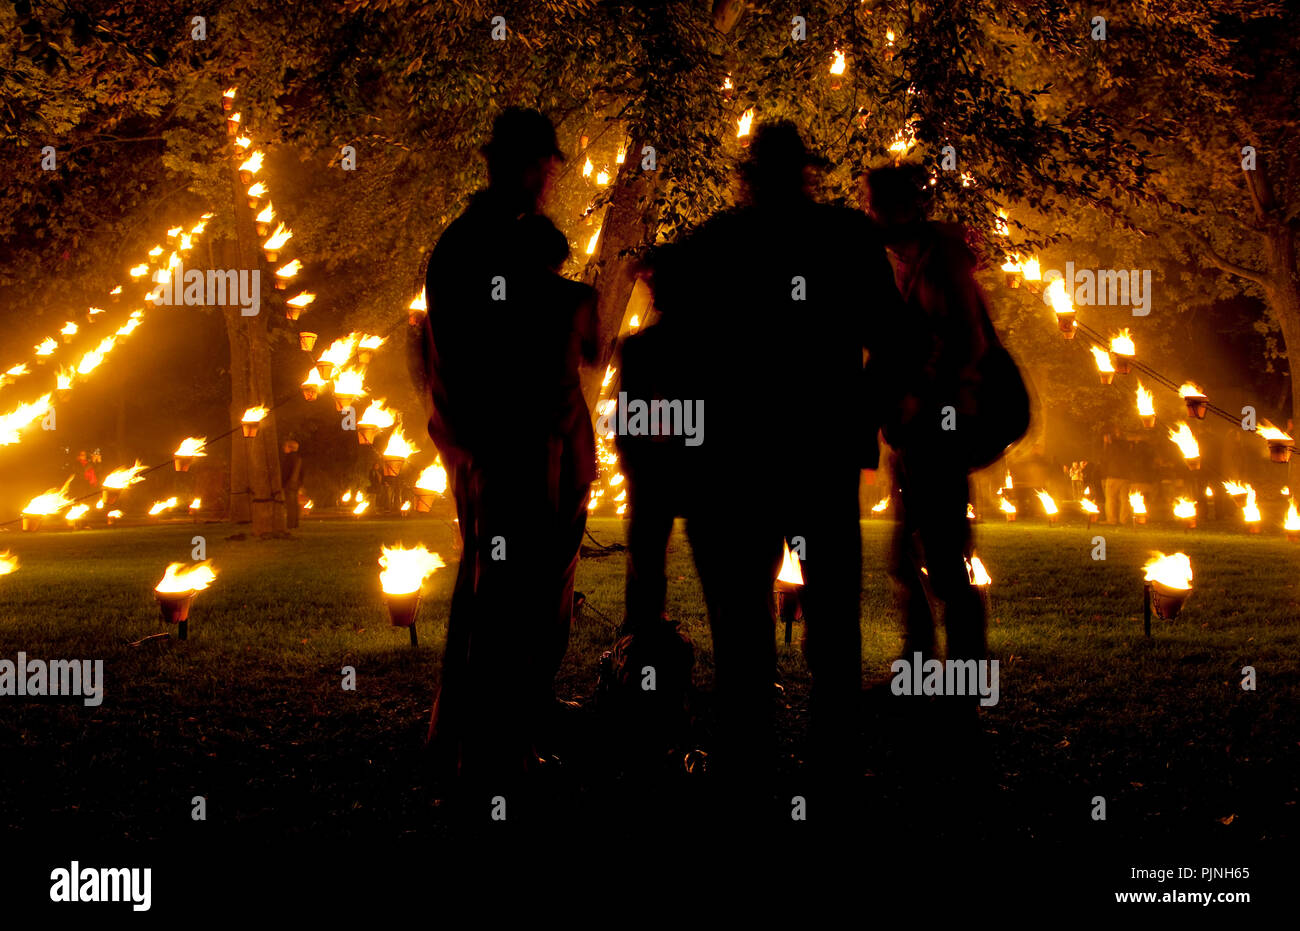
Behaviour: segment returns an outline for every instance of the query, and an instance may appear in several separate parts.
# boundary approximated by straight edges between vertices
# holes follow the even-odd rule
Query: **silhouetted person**
[[[293,529],[298,527],[300,515],[299,492],[302,482],[303,466],[298,442],[294,440],[286,440],[283,445],[282,474],[282,486],[286,511],[286,528]]]
[[[552,124],[537,111],[512,108],[497,116],[485,154],[490,182],[441,236],[428,265],[424,358],[432,411],[428,429],[447,467],[463,544],[430,738],[442,757],[458,761],[461,774],[497,785],[537,763],[537,746],[555,712],[554,678],[567,646],[573,599],[572,586],[585,520],[589,485],[596,473],[592,427],[576,378],[578,358],[593,347],[593,291],[555,273],[567,253],[567,242],[540,211],[560,154]]]
[[[1104,501],[1103,510],[1104,520],[1100,522],[1107,525],[1126,524],[1131,516],[1129,496],[1135,476],[1134,454],[1133,445],[1122,433],[1108,433],[1103,436],[1103,449],[1100,469],[1103,476],[1103,487]]]
[[[772,595],[786,538],[803,551],[804,651],[813,676],[810,742],[814,761],[821,774],[843,780],[857,774],[857,714],[861,688],[859,470],[877,463],[876,435],[881,412],[896,405],[907,360],[915,355],[897,329],[902,310],[883,249],[867,218],[858,211],[816,203],[809,193],[809,170],[822,162],[807,151],[794,125],[776,122],[758,127],[742,172],[747,204],[710,219],[686,239],[660,250],[653,263],[656,305],[662,316],[660,365],[673,367],[661,384],[685,400],[700,399],[705,412],[702,444],[677,446],[682,503],[712,628],[718,722],[716,768],[735,792],[762,793],[772,767],[775,653]],[[863,349],[880,372],[876,397],[868,395]],[[643,487],[657,481],[651,469],[636,479]]]
[[[909,425],[890,424],[885,435],[892,449],[891,468],[896,506],[892,567],[903,615],[904,639],[903,657],[910,661],[918,650],[926,659],[935,655],[935,624],[925,587],[943,604],[948,659],[984,659],[986,655],[985,609],[977,589],[971,584],[966,564],[973,542],[966,508],[970,499],[968,447],[979,410],[976,403],[977,363],[989,347],[983,298],[974,279],[975,257],[965,244],[960,227],[928,221],[927,172],[918,166],[896,166],[872,171],[867,180],[871,215],[882,228],[909,316],[924,322],[931,340],[918,407]]]

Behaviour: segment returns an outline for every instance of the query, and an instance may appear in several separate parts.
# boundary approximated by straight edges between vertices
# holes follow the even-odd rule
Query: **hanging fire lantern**
[[[352,406],[357,400],[366,396],[363,380],[363,373],[354,369],[345,369],[337,373],[333,381],[333,389],[337,411],[342,411]]]
[[[261,169],[263,161],[263,154],[259,151],[254,151],[238,168],[239,177],[242,184],[249,185],[253,183],[254,177]]]
[[[1200,469],[1201,461],[1198,444],[1187,423],[1181,421],[1177,430],[1169,430],[1169,437],[1179,448],[1189,469],[1195,471]]]
[[[264,237],[268,235],[270,228],[270,224],[274,219],[275,216],[272,204],[268,202],[264,209],[255,217],[256,234],[260,237]],[[250,208],[256,207],[256,204],[250,204]]]
[[[1208,397],[1194,384],[1189,382],[1180,386],[1179,393],[1185,402],[1189,417],[1204,420],[1208,409]]]
[[[222,105],[223,111],[230,112],[233,108],[233,102],[237,88],[231,87],[223,92],[222,99]]]
[[[276,290],[286,290],[288,282],[292,279],[296,277],[303,267],[302,262],[296,258],[276,270],[274,286]]]
[[[434,501],[445,493],[448,487],[447,474],[445,469],[437,459],[434,463],[424,469],[417,478],[414,484],[415,490],[415,507],[417,512],[424,513],[431,511]]]
[[[277,261],[279,252],[292,237],[292,233],[284,223],[279,223],[276,230],[263,244],[264,255],[268,263],[273,263]]]
[[[106,517],[107,525],[112,526],[123,517],[123,512],[119,510],[112,510],[107,512]]]
[[[309,401],[313,401],[317,399],[321,387],[328,383],[321,378],[317,368],[312,368],[307,377],[301,385],[305,400]]]
[[[357,353],[360,364],[364,366],[369,365],[372,360],[374,351],[378,349],[385,341],[384,337],[371,335],[362,337],[358,345]]]
[[[314,347],[317,337],[317,333],[306,331],[300,331],[299,336],[300,348],[305,351],[311,351]]]
[[[1116,372],[1121,375],[1126,375],[1130,373],[1132,363],[1136,354],[1135,345],[1127,328],[1125,328],[1111,340],[1110,347],[1111,360]]]
[[[408,308],[408,322],[410,326],[419,326],[422,322],[427,310],[426,292],[423,288],[420,296],[412,300]]]
[[[101,484],[102,492],[101,500],[104,506],[111,508],[115,505],[124,489],[143,481],[142,473],[147,468],[137,460],[132,467],[117,469],[104,478]]]
[[[189,437],[184,440],[174,453],[174,467],[176,472],[188,472],[195,459],[207,455],[204,449],[206,438],[199,438]]]
[[[408,550],[400,545],[395,547],[383,547],[379,563],[382,569],[380,576],[381,587],[392,625],[398,627],[406,627],[410,633],[410,642],[413,647],[418,646],[415,622],[419,607],[422,584],[435,570],[445,565],[438,554],[429,552],[422,544]]]
[[[420,450],[408,442],[403,435],[400,425],[393,432],[382,454],[383,471],[384,477],[397,477],[409,457]]]
[[[237,112],[230,114],[227,118],[227,123],[228,135],[233,136],[237,135],[240,127],[241,119],[241,114]]]
[[[1089,348],[1094,357],[1098,372],[1101,384],[1106,385],[1112,384],[1116,373],[1111,361],[1110,353],[1098,347],[1094,346]]]
[[[1076,315],[1070,296],[1066,293],[1064,279],[1056,278],[1047,286],[1046,295],[1055,313],[1059,329],[1065,339],[1073,339],[1077,328]]]
[[[244,438],[253,438],[257,436],[261,424],[270,411],[264,406],[259,405],[246,410],[241,420]]]
[[[1172,620],[1177,617],[1191,592],[1192,586],[1192,571],[1188,557],[1181,552],[1168,556],[1157,552],[1155,557],[1145,565],[1144,594],[1144,629],[1146,637],[1151,635],[1151,615],[1153,611],[1158,619]]]
[[[1154,427],[1156,420],[1156,415],[1154,407],[1154,400],[1152,392],[1145,388],[1139,380],[1137,387],[1136,395],[1138,412],[1143,426],[1149,429]]]
[[[1267,421],[1263,421],[1257,428],[1257,433],[1267,441],[1271,461],[1279,463],[1287,463],[1291,456],[1291,449],[1293,442],[1293,438]]]
[[[362,445],[372,445],[375,437],[379,431],[393,426],[395,422],[395,416],[392,411],[385,408],[383,399],[378,399],[369,405],[357,426],[358,441]]]
[[[210,559],[187,567],[180,563],[173,563],[167,567],[164,577],[155,588],[155,596],[159,604],[164,622],[178,624],[178,639],[186,641],[188,634],[188,619],[191,606],[198,591],[205,590],[215,578],[216,572],[212,569]]]

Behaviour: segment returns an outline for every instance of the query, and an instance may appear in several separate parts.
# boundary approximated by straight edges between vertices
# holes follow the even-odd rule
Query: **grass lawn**
[[[119,840],[177,840],[192,832],[191,797],[207,797],[209,831],[244,838],[436,835],[447,828],[421,764],[421,745],[436,679],[457,550],[453,526],[445,520],[310,520],[290,540],[229,539],[236,529],[219,523],[0,535],[22,567],[0,581],[0,657],[104,659],[106,699],[95,709],[72,700],[0,698],[0,823],[9,832]],[[900,818],[933,795],[976,784],[981,825],[997,825],[1004,838],[1069,841],[1098,830],[1116,844],[1154,842],[1271,844],[1295,833],[1300,682],[1299,545],[1241,534],[989,523],[978,527],[978,550],[992,575],[989,638],[1001,666],[1000,702],[983,711],[980,759],[914,755],[923,719],[899,718],[896,703],[866,702],[867,798]],[[451,564],[434,575],[421,613],[419,650],[389,624],[377,587],[380,543],[423,541]],[[884,681],[899,647],[883,563],[889,522],[865,521],[863,624],[866,681]],[[164,629],[151,591],[168,562],[187,562],[195,534],[203,534],[219,578],[194,604],[188,642],[128,643]],[[1141,564],[1156,550],[1190,554],[1196,587],[1182,615],[1143,639]],[[670,610],[697,643],[697,680],[706,695],[712,677],[707,620],[681,528],[670,552]],[[611,624],[590,610],[576,621],[560,692],[586,696],[595,684],[597,658],[615,639]],[[616,551],[583,559],[577,585],[610,621],[621,621],[623,554]],[[778,643],[787,704],[781,723],[792,758],[806,717],[807,673],[797,644]],[[621,541],[621,522],[596,520],[589,529],[602,544]],[[1108,820],[1100,826],[1089,817],[1095,795],[1106,798]],[[1093,560],[1091,538],[1105,533],[1108,558]],[[357,668],[357,691],[339,687],[346,664]],[[1255,692],[1239,686],[1246,664],[1258,670]],[[707,749],[707,720],[698,741]]]

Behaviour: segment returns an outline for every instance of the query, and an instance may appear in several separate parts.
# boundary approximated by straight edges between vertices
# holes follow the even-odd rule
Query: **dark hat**
[[[792,168],[802,169],[809,166],[824,168],[830,164],[828,160],[811,152],[805,145],[796,126],[788,121],[761,122],[754,133],[754,137],[749,147],[749,157],[742,167],[748,172],[766,172]]]
[[[553,156],[562,160],[564,156],[558,145],[555,129],[549,118],[535,109],[509,106],[494,119],[491,139],[482,148],[483,154],[491,160],[501,159],[522,162]]]

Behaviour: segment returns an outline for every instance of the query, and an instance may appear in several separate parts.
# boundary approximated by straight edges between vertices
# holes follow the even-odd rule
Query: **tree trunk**
[[[258,315],[243,316],[237,295],[229,298],[223,310],[230,350],[231,396],[231,489],[231,521],[252,523],[252,533],[262,535],[285,530],[286,514],[282,491],[275,412],[269,413],[261,424],[256,437],[244,438],[240,421],[245,410],[261,404],[271,408],[275,403],[271,372],[270,323],[272,317],[269,282],[262,283]],[[236,175],[232,175],[232,204],[237,239],[223,241],[218,253],[221,258],[220,268],[246,270],[261,269],[262,257],[252,217]]]
[[[599,302],[598,355],[594,369],[584,373],[583,392],[589,408],[594,415],[606,367],[613,356],[619,334],[635,284],[636,258],[625,253],[642,245],[651,232],[651,209],[655,184],[653,172],[643,171],[631,148],[627,159],[621,169],[601,230],[596,261],[588,266],[588,282],[596,288]]]

